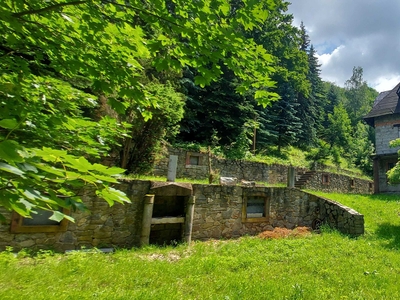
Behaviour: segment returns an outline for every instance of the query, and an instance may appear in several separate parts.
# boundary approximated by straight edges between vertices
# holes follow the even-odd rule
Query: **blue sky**
[[[351,77],[353,66],[361,66],[364,71],[364,78],[370,86],[380,91],[392,89],[400,80],[400,0],[293,0],[288,12],[294,15],[294,25],[299,26],[302,20],[306,28],[312,43],[316,49],[321,67],[321,76],[323,80],[333,82],[340,86],[344,86],[344,82]]]

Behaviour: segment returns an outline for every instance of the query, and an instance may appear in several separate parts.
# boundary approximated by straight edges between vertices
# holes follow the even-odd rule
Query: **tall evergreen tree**
[[[286,14],[289,3],[281,1],[276,8],[275,11],[271,12],[264,26],[259,30],[253,31],[253,37],[256,43],[260,44],[274,56],[276,71],[271,78],[276,82],[276,91],[282,98],[265,109],[258,109],[260,115],[259,119],[260,127],[257,133],[257,146],[259,150],[268,145],[277,145],[279,149],[284,146],[293,144],[298,140],[301,128],[300,119],[296,116],[299,105],[297,101],[297,93],[309,94],[310,85],[307,79],[308,65],[306,52],[301,51],[302,40],[301,31],[292,24],[293,16],[289,14]]]
[[[223,146],[227,146],[235,142],[236,138],[240,135],[243,125],[249,120],[254,119],[254,99],[240,94],[236,93],[236,77],[222,65],[221,67],[224,72],[224,76],[206,88],[201,88],[193,83],[195,75],[193,70],[187,69],[184,73],[184,77],[182,84],[184,89],[183,91],[186,96],[185,115],[181,123],[180,133],[178,137],[181,141],[188,142],[195,142],[203,144],[210,144],[214,130],[219,140],[219,144]]]
[[[229,145],[233,143],[243,130],[244,125],[255,120],[260,124],[257,133],[258,147],[263,147],[272,143],[278,143],[282,146],[293,143],[297,139],[299,127],[297,117],[293,118],[296,108],[296,96],[298,92],[309,93],[309,83],[307,79],[308,65],[306,53],[300,50],[301,38],[299,29],[292,25],[293,16],[286,13],[289,3],[284,1],[276,1],[275,9],[270,12],[266,21],[260,26],[247,33],[247,37],[252,39],[271,54],[276,70],[272,78],[276,83],[276,88],[272,90],[281,96],[281,100],[272,104],[272,107],[264,108],[257,107],[254,98],[244,95],[238,95],[233,92],[240,81],[231,73],[225,71],[225,66],[221,65],[223,74],[220,80],[203,89],[193,85],[193,80],[194,75],[186,76],[185,85],[187,98],[184,119],[181,124],[181,132],[179,136],[183,141],[196,141],[202,143],[208,143],[208,139],[212,136],[213,130],[217,131],[221,145]],[[276,129],[277,123],[285,124],[287,129]]]
[[[296,111],[298,108],[298,104],[296,100],[296,93],[290,83],[281,83],[278,90],[281,96],[281,99],[270,107],[263,109],[259,112],[262,119],[260,126],[258,137],[258,147],[263,148],[268,145],[274,145],[278,146],[278,152],[280,153],[282,147],[294,144],[298,140],[301,126],[301,120],[296,115]]]
[[[300,138],[297,145],[302,148],[308,148],[309,146],[316,145],[318,133],[322,131],[322,125],[324,118],[324,114],[322,109],[325,98],[322,82],[320,75],[320,65],[316,56],[316,52],[312,44],[310,47],[310,40],[303,23],[301,23],[300,30],[302,42],[300,46],[301,51],[307,52],[308,62],[308,70],[307,79],[309,82],[311,87],[309,93],[299,92],[298,97],[299,106],[297,112],[297,117],[302,120],[302,124]]]
[[[308,35],[304,24],[302,20],[300,26],[301,42],[300,50],[304,52],[307,52],[309,48],[310,44],[310,40],[309,35]]]
[[[309,66],[308,79],[311,84],[311,91],[310,95],[312,106],[313,104],[312,111],[314,119],[314,127],[318,136],[323,130],[323,123],[325,116],[324,108],[326,104],[326,95],[320,75],[320,68],[321,64],[319,64],[315,49],[313,45],[311,45],[308,54],[308,60]]]

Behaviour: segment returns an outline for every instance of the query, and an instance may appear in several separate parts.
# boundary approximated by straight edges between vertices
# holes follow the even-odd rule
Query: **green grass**
[[[123,176],[122,179],[128,179],[126,180],[135,179],[141,180],[160,181],[167,181],[167,177],[165,176],[142,175],[141,175],[130,175],[126,176]],[[182,178],[178,178],[174,181],[182,183],[203,184],[209,184],[209,183],[208,179],[200,179]],[[256,184],[271,187],[285,187],[286,185],[287,184],[281,183],[271,184],[266,182],[258,181],[257,180]],[[213,183],[215,184],[219,184],[218,180],[217,180]],[[240,180],[237,185],[241,185]]]
[[[279,164],[287,166],[291,165],[295,167],[310,169],[313,163],[313,162],[306,158],[309,152],[301,150],[291,146],[289,146],[281,149],[280,153],[278,152],[276,147],[272,147],[269,149],[261,153],[254,156],[250,156],[246,159],[251,161],[264,163],[269,164]],[[340,162],[340,169],[333,162],[332,157],[328,157],[323,163],[323,167],[319,164],[318,170],[323,171],[345,175],[352,176],[363,179],[367,179],[370,180],[371,178],[363,173],[361,170],[350,165],[346,159],[342,158]]]
[[[165,176],[142,175],[141,175],[129,175],[121,177],[123,179],[137,179],[141,180],[160,181],[167,181],[167,177]],[[209,183],[208,179],[199,179],[181,178],[176,178],[176,182],[188,183],[199,184],[209,184]]]
[[[0,253],[0,299],[400,299],[399,281],[400,277],[400,195],[350,195],[317,193],[351,207],[365,215],[366,235],[354,239],[324,227],[321,233],[302,238],[289,238],[277,240],[264,240],[254,237],[246,237],[229,241],[194,242],[189,248],[185,245],[162,248],[150,247],[142,249],[118,250],[113,254],[76,252],[71,254],[53,254],[45,251],[35,256],[27,255],[23,252],[16,256],[10,252]]]

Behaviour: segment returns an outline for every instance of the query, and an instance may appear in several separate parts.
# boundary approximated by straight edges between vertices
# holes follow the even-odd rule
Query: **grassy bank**
[[[196,242],[190,247],[180,245],[174,248],[159,248],[151,247],[144,249],[118,250],[113,254],[91,253],[54,254],[50,252],[43,252],[34,257],[22,252],[16,256],[10,252],[0,253],[0,299],[400,299],[400,289],[398,285],[400,278],[400,200],[398,196],[379,196],[320,194],[340,202],[357,210],[365,215],[366,233],[363,237],[351,238],[325,228],[321,234],[313,234],[306,237],[264,240],[256,237],[244,237],[239,240]]]

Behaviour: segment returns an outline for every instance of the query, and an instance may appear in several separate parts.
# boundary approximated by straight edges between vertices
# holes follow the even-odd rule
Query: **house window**
[[[264,222],[268,221],[269,211],[269,202],[267,197],[263,196],[256,195],[254,196],[249,196],[244,198],[242,221],[245,222]]]
[[[322,184],[327,185],[330,183],[330,178],[329,174],[322,174]]]
[[[371,192],[373,188],[373,185],[370,181],[369,183],[369,191]]]
[[[199,165],[200,157],[198,156],[191,155],[189,159],[189,164],[192,165]]]
[[[11,233],[27,233],[50,232],[61,232],[66,230],[68,224],[68,220],[64,219],[60,222],[55,221],[48,218],[54,213],[49,211],[39,209],[37,214],[31,214],[31,218],[25,218],[17,213],[13,211],[11,226]],[[66,214],[70,212],[66,209],[62,209],[63,213]]]

